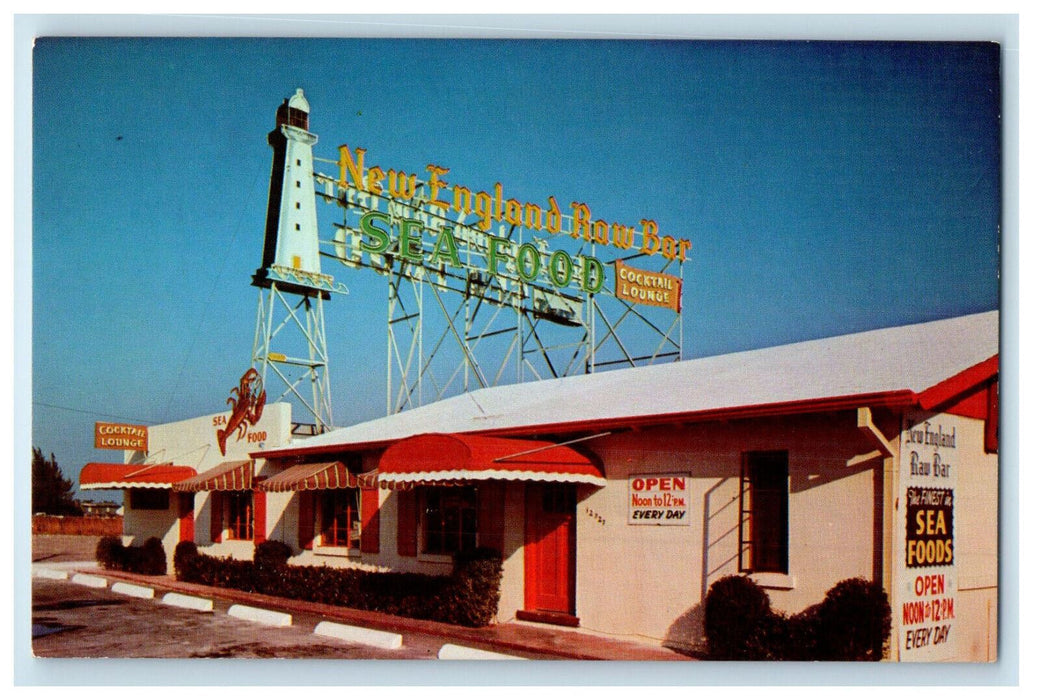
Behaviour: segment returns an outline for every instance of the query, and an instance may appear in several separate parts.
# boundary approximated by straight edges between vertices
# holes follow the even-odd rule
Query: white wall
[[[245,431],[241,440],[237,439],[237,432],[228,438],[225,455],[221,455],[217,441],[217,429],[226,426],[229,411],[149,427],[149,450],[147,454],[125,452],[126,461],[145,461],[151,464],[171,463],[178,466],[189,466],[202,473],[226,461],[249,460],[249,452],[265,447],[271,448],[287,445],[291,439],[291,405],[287,403],[273,403],[265,406],[260,422]],[[161,537],[171,573],[174,550],[179,540],[179,522],[177,516],[178,492],[172,492],[169,512],[136,511],[129,508],[129,499],[125,497],[124,531],[138,545],[151,536]],[[237,558],[251,558],[253,550],[252,542],[227,542],[210,544],[210,502],[208,492],[194,494],[194,516],[195,540],[204,552],[219,556],[233,556]],[[268,498],[268,529],[273,528],[285,504],[272,493]],[[262,460],[257,466],[259,475],[267,467]]]
[[[130,492],[124,492],[123,544],[129,546],[140,546],[151,537],[156,537],[161,540],[167,559],[167,572],[173,573],[173,552],[179,540],[179,523],[177,515],[177,497],[174,493],[170,495],[168,508],[163,510],[130,509]]]
[[[702,599],[712,582],[738,571],[739,525],[739,480],[743,452],[786,450],[789,462],[789,575],[755,575],[767,590],[774,608],[792,614],[821,601],[829,588],[847,577],[880,578],[882,549],[881,462],[874,442],[857,429],[854,411],[814,416],[769,418],[624,431],[581,444],[601,457],[609,484],[601,489],[580,487],[577,509],[576,613],[587,630],[695,646],[702,644]],[[995,659],[997,599],[997,457],[982,453],[982,421],[951,416],[957,420],[959,440],[963,446],[957,491],[958,633],[956,640],[959,658],[973,660]],[[336,556],[298,549],[298,494],[267,495],[267,538],[283,541],[293,549],[293,563],[449,574],[451,562],[397,555],[397,493],[381,491],[380,553]],[[682,527],[628,524],[629,476],[651,474],[688,475],[691,521]],[[511,621],[524,602],[524,484],[509,483],[505,496],[504,572],[498,620]],[[203,417],[150,438],[176,463],[192,463],[184,455],[196,455],[199,472],[217,463],[210,449],[197,446],[212,433],[212,417]],[[161,537],[171,557],[178,537],[175,497],[167,514],[127,511],[125,531],[141,540],[153,535]],[[195,497],[195,531],[202,550],[219,556],[252,557],[253,543],[227,541],[209,546],[209,493]],[[283,415],[274,409],[269,416],[286,427],[277,437],[288,442],[288,410]],[[376,467],[378,452],[363,455],[363,471]],[[278,470],[261,463],[259,472],[266,476]],[[893,595],[893,622],[901,614]],[[894,534],[906,525],[894,519]],[[898,540],[890,548],[899,556]]]
[[[822,600],[827,590],[844,577],[874,577],[878,518],[874,513],[875,461],[848,466],[851,458],[871,448],[854,425],[855,416],[847,413],[819,418],[776,419],[664,427],[621,433],[585,444],[603,458],[609,482],[605,488],[593,492],[578,504],[577,612],[583,628],[614,634],[639,636],[694,647],[702,641],[702,598],[710,584],[723,576],[738,573],[739,525],[739,481],[743,451],[787,450],[789,454],[789,576],[765,575],[755,577],[767,588],[773,607],[791,614]],[[685,526],[628,525],[628,476],[645,474],[689,474],[692,520]]]
[[[245,432],[241,440],[236,439],[238,432],[228,438],[226,445],[226,455],[221,454],[218,446],[216,430],[224,426],[231,410],[185,420],[148,427],[149,449],[146,462],[155,464],[164,463],[193,467],[199,473],[210,469],[225,461],[249,459],[249,453],[264,448],[282,447],[291,441],[291,405],[287,403],[273,403],[265,406],[260,421]],[[126,456],[128,461],[145,458],[141,453],[127,452]]]
[[[893,643],[901,660],[969,661],[995,661],[997,653],[998,565],[998,455],[984,452],[984,420],[954,415],[916,413],[904,417],[904,423],[918,425],[926,419],[933,430],[955,431],[956,441],[954,446],[920,445],[901,439],[897,447],[903,474],[901,487],[895,492],[902,497],[910,484],[953,489],[953,565],[922,567],[905,566],[901,558],[907,538],[905,503],[898,507],[893,529],[895,576],[893,588]],[[910,477],[905,474],[910,450],[918,451],[922,459],[934,461],[934,453],[940,453],[942,462],[950,466],[949,476]],[[930,603],[935,600],[954,600],[953,616],[937,619],[903,618],[903,606],[919,601]],[[918,577],[940,576],[946,582],[942,594],[914,591]],[[929,643],[922,646],[908,645],[907,634],[922,630],[933,630]],[[950,627],[946,644],[933,644],[935,627]]]

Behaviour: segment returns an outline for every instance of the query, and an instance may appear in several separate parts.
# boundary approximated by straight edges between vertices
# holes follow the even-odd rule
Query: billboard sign
[[[95,427],[94,445],[95,449],[105,449],[143,451],[148,451],[148,426],[102,422],[96,422]]]

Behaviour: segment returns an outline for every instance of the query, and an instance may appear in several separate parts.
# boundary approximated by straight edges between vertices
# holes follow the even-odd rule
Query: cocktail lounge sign
[[[656,220],[641,219],[638,227],[594,218],[587,203],[572,201],[569,216],[564,215],[556,198],[550,195],[544,205],[506,197],[502,183],[495,182],[491,188],[479,191],[445,179],[451,169],[431,163],[427,169],[425,206],[446,221],[449,214],[477,217],[474,226],[486,235],[486,272],[497,276],[503,263],[510,266],[521,281],[530,282],[543,275],[557,289],[576,283],[587,294],[599,293],[606,280],[603,263],[594,256],[579,256],[575,260],[563,249],[548,253],[542,240],[518,244],[506,238],[489,234],[495,221],[627,251],[635,248],[643,256],[659,256],[669,261],[685,262],[693,242],[660,233]],[[382,211],[369,211],[360,218],[360,250],[372,256],[393,255],[406,262],[463,267],[455,227],[445,224],[435,231],[419,218],[396,218]],[[365,164],[366,148],[339,147],[339,188],[351,187],[359,193],[401,201],[414,201],[422,185],[417,174]],[[673,275],[640,272],[617,262],[615,295],[632,303],[669,307],[678,312],[681,280]],[[435,238],[432,247],[424,246],[423,235],[428,232]]]
[[[94,445],[95,449],[106,449],[144,451],[148,451],[148,426],[102,422],[95,422]]]

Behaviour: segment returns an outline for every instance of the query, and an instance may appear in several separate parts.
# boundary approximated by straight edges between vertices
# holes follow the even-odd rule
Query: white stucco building
[[[820,601],[835,583],[855,576],[882,583],[892,602],[891,659],[984,661],[996,659],[999,314],[988,313],[662,365],[485,389],[302,440],[290,440],[288,407],[268,406],[263,415],[264,444],[232,443],[227,458],[215,459],[211,436],[217,416],[149,428],[149,452],[131,461],[170,462],[150,484],[134,483],[136,465],[87,465],[80,488],[127,488],[126,536],[161,536],[170,556],[178,539],[194,539],[203,551],[249,558],[254,542],[277,538],[292,547],[294,563],[448,573],[454,551],[477,545],[501,550],[505,566],[497,619],[560,624],[683,647],[702,643],[703,599],[713,580],[744,572],[767,589],[774,607],[792,614]],[[133,495],[148,487],[168,494],[167,509],[138,510]]]

